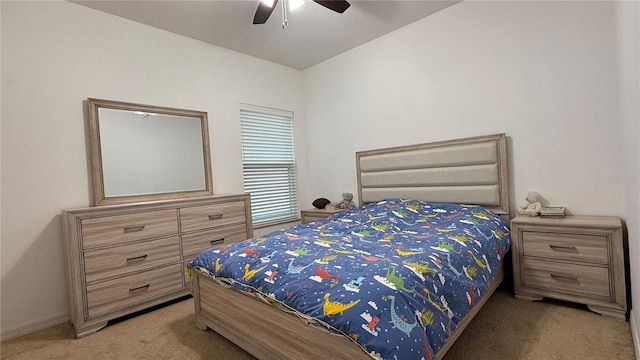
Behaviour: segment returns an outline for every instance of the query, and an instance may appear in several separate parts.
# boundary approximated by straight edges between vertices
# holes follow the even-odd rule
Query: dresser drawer
[[[94,284],[87,286],[87,294],[88,316],[91,317],[100,315],[102,313],[111,312],[123,307],[174,291],[177,291],[183,288],[182,275],[182,268],[181,263],[169,266]]]
[[[225,244],[229,244],[245,240],[247,239],[246,223],[242,223],[213,230],[205,231],[189,234],[182,237],[183,252],[184,260],[190,261],[201,252],[209,248]]]
[[[586,234],[550,233],[530,231],[522,231],[524,257],[534,257],[592,263],[606,265],[608,262],[608,256],[606,236]]]
[[[138,271],[142,271],[153,267],[180,261],[180,247],[178,235],[173,237],[120,246],[104,249],[85,252],[84,257],[86,282],[89,283],[111,277]]]
[[[245,222],[245,203],[242,201],[237,201],[233,202],[180,208],[181,232],[187,232],[232,224],[236,223]]]
[[[121,243],[163,236],[178,234],[177,211],[175,208],[170,210],[164,210],[118,215],[86,219],[82,220],[82,228],[83,246],[84,250],[102,246],[112,246]]]
[[[605,298],[610,298],[609,279],[608,268],[583,265],[560,263],[543,261],[524,258],[524,274],[523,285],[538,288],[573,294],[595,296]]]

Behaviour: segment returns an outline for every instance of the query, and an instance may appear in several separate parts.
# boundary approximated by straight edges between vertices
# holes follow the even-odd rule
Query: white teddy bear
[[[518,207],[517,214],[523,215],[534,216],[538,216],[542,207],[541,201],[542,197],[538,192],[532,191],[528,193],[526,199],[527,203],[521,207]]]

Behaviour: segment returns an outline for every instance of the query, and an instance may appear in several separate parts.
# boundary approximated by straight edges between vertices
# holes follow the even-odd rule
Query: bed
[[[200,254],[189,263],[195,307],[195,324],[202,329],[211,328],[260,359],[441,359],[504,278],[503,259],[510,246],[508,180],[505,134],[493,135],[358,152],[356,162],[360,206],[308,224],[302,224],[236,244],[214,247]]]

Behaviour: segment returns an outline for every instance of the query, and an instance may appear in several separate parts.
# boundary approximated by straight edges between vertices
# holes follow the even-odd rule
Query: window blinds
[[[293,113],[277,110],[252,106],[241,106],[240,115],[242,154],[244,191],[251,194],[252,216],[253,224],[257,227],[297,220],[299,219],[297,203],[293,123]]]

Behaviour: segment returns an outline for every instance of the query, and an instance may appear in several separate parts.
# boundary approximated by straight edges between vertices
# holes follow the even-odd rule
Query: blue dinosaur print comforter
[[[303,224],[238,243],[210,248],[190,261],[189,268],[197,268],[217,278],[224,279],[240,290],[256,293],[296,311],[334,331],[350,337],[374,359],[432,359],[460,321],[486,291],[488,284],[494,277],[499,263],[510,246],[508,222],[482,207],[399,199],[389,199],[348,210],[310,224]]]

